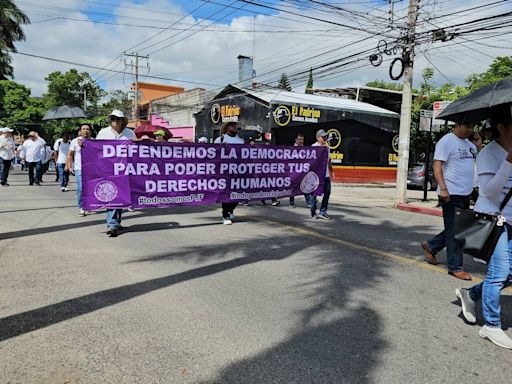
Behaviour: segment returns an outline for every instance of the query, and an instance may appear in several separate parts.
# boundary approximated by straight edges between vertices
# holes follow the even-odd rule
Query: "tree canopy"
[[[29,24],[31,19],[24,13],[10,0],[0,0],[0,80],[5,80],[10,77],[12,78],[14,73],[11,61],[10,52],[16,52],[15,42],[25,40],[25,35],[22,28],[22,24]]]
[[[292,91],[292,88],[289,81],[288,76],[284,73],[283,73],[280,78],[278,85],[278,88],[284,90],[288,91]]]

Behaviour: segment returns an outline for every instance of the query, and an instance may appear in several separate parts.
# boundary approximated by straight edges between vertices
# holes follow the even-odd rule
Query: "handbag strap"
[[[501,212],[505,207],[511,198],[512,196],[512,189],[511,187],[505,197],[500,206],[499,212],[501,213]]]

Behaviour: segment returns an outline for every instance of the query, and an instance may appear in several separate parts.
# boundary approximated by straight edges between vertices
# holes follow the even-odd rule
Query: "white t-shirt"
[[[69,151],[73,151],[74,153],[74,162],[73,169],[76,171],[81,171],[81,147],[78,142],[80,140],[84,140],[84,138],[80,136],[74,139],[70,142]]]
[[[329,165],[328,167],[330,156],[330,147],[327,145],[323,145],[317,142],[316,142],[311,146],[325,146],[328,150],[328,161],[326,169],[326,173],[325,177],[328,178],[330,177],[329,170]]]
[[[244,144],[244,140],[240,137],[237,135],[233,136],[227,135],[229,134],[224,134],[224,135],[217,137],[214,142],[215,144],[219,144],[223,143],[228,144]]]
[[[466,196],[472,193],[474,177],[474,162],[477,152],[476,146],[467,139],[461,139],[453,133],[449,133],[444,136],[436,145],[434,156],[434,160],[439,160],[443,162],[442,167],[445,182],[450,195],[461,195]],[[440,186],[438,186],[437,193],[440,194]]]
[[[132,129],[125,127],[121,133],[117,133],[112,127],[107,127],[102,129],[98,132],[98,133],[96,137],[97,140],[130,140],[136,137]]]
[[[57,164],[65,164],[70,146],[70,141],[66,142],[63,141],[63,139],[59,139],[55,142],[54,147],[54,151],[58,152]]]
[[[42,158],[43,153],[45,145],[44,140],[40,139],[33,140],[29,139],[26,139],[23,144],[23,149],[24,157],[27,162],[39,162]]]
[[[479,188],[479,195],[474,210],[481,213],[494,214],[498,212],[501,203],[512,186],[512,163],[506,162],[507,151],[496,142],[494,140],[484,148],[477,157],[477,164]],[[503,209],[502,213],[506,218],[508,223],[512,223],[512,198]]]
[[[2,135],[0,135],[0,158],[6,160],[12,160],[14,157],[14,152],[15,144],[12,138],[10,137],[5,137]]]

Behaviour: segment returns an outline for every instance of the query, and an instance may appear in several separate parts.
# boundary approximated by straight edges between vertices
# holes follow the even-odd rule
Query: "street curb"
[[[419,213],[429,215],[442,217],[442,210],[438,208],[434,208],[422,207],[409,204],[405,203],[399,203],[395,205],[397,209],[410,212]]]

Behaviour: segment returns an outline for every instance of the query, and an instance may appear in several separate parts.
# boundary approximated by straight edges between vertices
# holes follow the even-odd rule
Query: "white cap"
[[[198,143],[208,143],[208,139],[207,138],[203,136],[204,137],[200,137],[198,140]]]
[[[7,127],[2,127],[4,128],[0,128],[0,132],[4,133],[5,132],[13,132],[13,130]]]
[[[111,116],[115,116],[120,118],[124,118],[125,116],[123,112],[119,110],[114,110],[108,115],[109,119]]]

